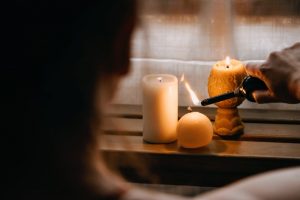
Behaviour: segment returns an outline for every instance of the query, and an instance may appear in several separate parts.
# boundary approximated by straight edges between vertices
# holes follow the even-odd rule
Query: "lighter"
[[[204,106],[222,101],[228,99],[236,97],[243,97],[252,102],[255,102],[255,100],[253,96],[253,92],[256,90],[266,90],[268,89],[266,85],[263,81],[258,78],[251,76],[246,76],[243,80],[240,86],[233,91],[209,98],[205,99],[201,101],[201,105]]]

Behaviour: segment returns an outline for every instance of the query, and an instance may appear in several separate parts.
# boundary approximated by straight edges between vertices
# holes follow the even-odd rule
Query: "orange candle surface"
[[[247,74],[244,66],[243,63],[237,60],[227,57],[226,59],[218,62],[214,65],[213,66],[211,70],[208,82],[208,92],[210,97],[219,95],[227,92],[231,92],[235,90],[241,83],[243,79]],[[236,98],[238,97],[234,98],[223,101],[216,103],[217,106],[224,108],[228,108],[235,107],[242,103],[242,101],[245,99],[241,98]]]

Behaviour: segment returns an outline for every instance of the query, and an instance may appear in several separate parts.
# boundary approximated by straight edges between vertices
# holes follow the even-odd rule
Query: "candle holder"
[[[208,92],[210,97],[216,96],[224,93],[234,91],[238,87],[239,87],[243,80],[246,75],[245,67],[240,61],[226,58],[226,60],[220,61],[215,64],[212,68],[209,76],[208,83]],[[213,124],[214,133],[224,138],[236,138],[243,134],[244,130],[244,126],[238,112],[237,106],[243,102],[245,98],[241,97],[235,97],[230,99],[229,99],[215,103],[217,106],[217,113],[216,113],[214,125]]]

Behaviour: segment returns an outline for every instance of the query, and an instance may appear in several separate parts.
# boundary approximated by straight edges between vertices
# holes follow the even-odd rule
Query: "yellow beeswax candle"
[[[208,82],[208,90],[209,96],[216,96],[224,93],[231,92],[238,88],[247,74],[244,66],[241,62],[237,60],[231,59],[228,56],[225,60],[217,62],[212,68],[210,74]],[[220,136],[225,137],[237,137],[243,134],[244,127],[241,119],[238,112],[237,107],[239,105],[243,102],[244,98],[240,97],[237,97],[216,103],[217,107],[218,106],[214,124],[214,132]]]
[[[243,63],[237,60],[227,57],[226,59],[218,62],[214,65],[213,66],[211,70],[208,82],[208,92],[210,97],[219,95],[228,92],[234,91],[241,83],[244,78],[247,74],[244,66]],[[235,107],[242,103],[242,101],[245,99],[236,97],[231,99],[230,99],[216,103],[217,107],[228,108]]]

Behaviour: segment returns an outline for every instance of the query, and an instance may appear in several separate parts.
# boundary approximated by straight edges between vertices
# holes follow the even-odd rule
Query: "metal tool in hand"
[[[209,98],[205,99],[201,101],[201,105],[204,106],[215,103],[232,98],[237,97],[243,97],[252,102],[255,102],[255,100],[253,96],[253,92],[257,90],[266,90],[268,89],[266,85],[263,81],[258,78],[250,76],[246,76],[243,80],[240,86],[233,91]]]

